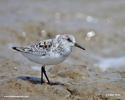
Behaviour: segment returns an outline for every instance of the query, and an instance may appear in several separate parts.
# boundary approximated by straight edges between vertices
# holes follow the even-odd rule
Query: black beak
[[[86,49],[84,48],[78,44],[76,43],[73,45],[75,46],[84,50]]]

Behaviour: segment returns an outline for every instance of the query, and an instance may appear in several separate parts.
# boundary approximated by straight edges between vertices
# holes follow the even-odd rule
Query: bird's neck
[[[68,56],[69,56],[72,50],[72,48],[68,46],[64,43],[62,42],[58,42],[58,47],[57,47],[61,55]]]

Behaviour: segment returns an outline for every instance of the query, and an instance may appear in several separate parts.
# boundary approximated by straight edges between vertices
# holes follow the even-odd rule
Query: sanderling
[[[50,82],[48,78],[45,70],[45,66],[48,65],[53,65],[58,64],[62,62],[67,59],[67,58],[71,53],[73,45],[74,46],[78,47],[84,50],[86,49],[80,46],[80,45],[76,43],[74,36],[67,34],[63,35],[58,35],[53,39],[52,39],[41,41],[40,42],[29,46],[21,47],[11,47],[15,50],[18,51],[25,57],[31,61],[39,64],[44,65],[41,68],[41,85],[44,81],[43,80],[43,74],[44,74],[48,82],[49,84]]]

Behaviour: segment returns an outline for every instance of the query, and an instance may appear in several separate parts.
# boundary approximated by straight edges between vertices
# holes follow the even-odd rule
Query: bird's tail
[[[22,52],[22,49],[19,47],[13,47],[11,48],[17,51]]]

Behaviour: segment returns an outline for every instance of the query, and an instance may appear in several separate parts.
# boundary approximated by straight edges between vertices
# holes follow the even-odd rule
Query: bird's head
[[[57,41],[61,43],[67,47],[71,47],[75,46],[84,50],[86,49],[84,48],[78,44],[77,44],[75,39],[74,36],[67,34],[63,34],[65,35],[57,35],[56,37]]]

